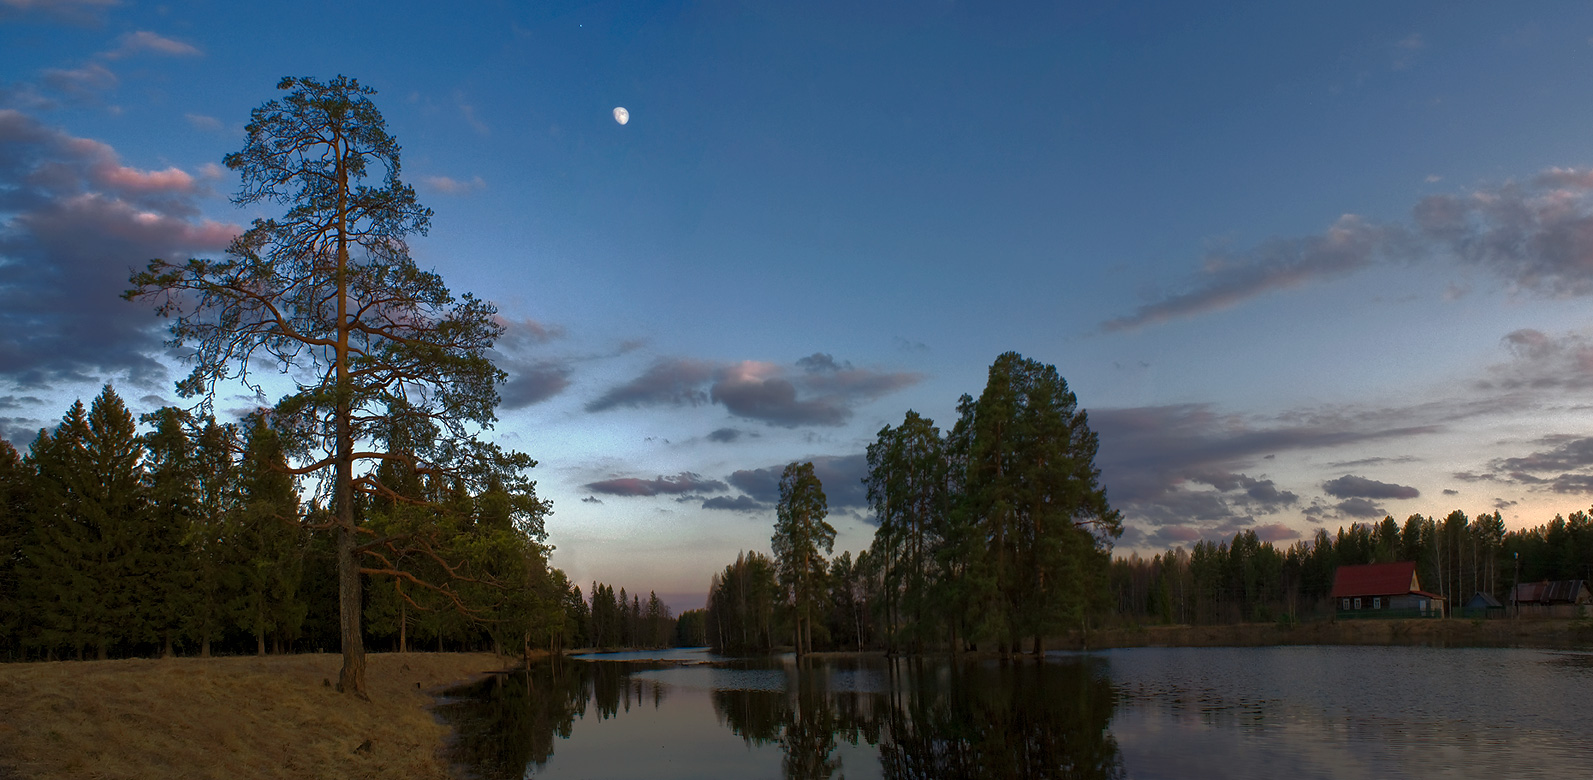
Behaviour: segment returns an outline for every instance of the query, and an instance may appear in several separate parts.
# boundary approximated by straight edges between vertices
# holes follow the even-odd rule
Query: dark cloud
[[[1254,530],[1260,540],[1271,543],[1278,543],[1301,538],[1302,534],[1297,530],[1281,523],[1273,523],[1257,526]]]
[[[1442,494],[1448,496],[1452,496],[1459,495],[1460,492],[1457,490],[1451,489],[1447,489],[1442,490]]]
[[[1554,168],[1523,182],[1514,182],[1457,194],[1426,196],[1413,207],[1409,224],[1377,225],[1350,214],[1339,218],[1326,232],[1312,236],[1270,239],[1250,251],[1234,254],[1219,252],[1204,257],[1202,271],[1183,288],[1145,304],[1130,314],[1103,322],[1105,331],[1127,330],[1227,308],[1266,293],[1342,277],[1376,264],[1439,257],[1488,271],[1512,288],[1549,297],[1587,296],[1593,289],[1593,205],[1593,171]]]
[[[794,462],[812,462],[826,497],[827,505],[831,511],[868,508],[867,496],[863,481],[867,474],[867,462],[864,454],[842,456],[818,456],[801,459]],[[729,483],[758,502],[771,505],[779,501],[779,480],[788,463],[761,468],[734,471],[727,479]]]
[[[734,496],[736,497],[721,496],[713,497],[703,501],[701,505],[702,509],[710,509],[749,512],[764,511],[769,509],[769,505],[757,501],[746,495]]]
[[[619,496],[652,496],[664,494],[675,494],[722,491],[727,489],[727,484],[716,480],[706,479],[694,472],[683,472],[674,476],[660,476],[649,480],[637,478],[617,478],[589,483],[583,487],[597,493]]]
[[[660,360],[637,378],[613,388],[585,407],[591,413],[623,406],[635,407],[699,405],[710,402],[722,405],[733,415],[779,427],[840,426],[852,417],[853,407],[920,381],[920,374],[859,369],[820,352],[798,361],[795,373],[775,364],[751,361],[723,365],[685,359]]]
[[[512,410],[522,408],[547,400],[564,391],[570,384],[571,367],[565,362],[554,360],[532,361],[516,361],[511,360],[499,364],[509,375],[508,380],[499,388],[501,408]]]
[[[718,429],[708,434],[706,438],[710,441],[721,443],[733,443],[742,437],[744,433],[738,429],[726,427]]]
[[[1387,514],[1381,506],[1366,498],[1350,498],[1336,504],[1335,508],[1343,515],[1356,518],[1371,519],[1380,519]]]
[[[1467,481],[1488,481],[1513,483],[1562,494],[1593,494],[1593,438],[1570,435],[1555,435],[1538,439],[1537,444],[1546,448],[1523,456],[1497,459],[1491,462],[1489,472],[1480,474],[1470,473],[1456,473],[1454,477]]]
[[[598,412],[620,407],[639,407],[663,405],[699,405],[708,402],[708,395],[702,386],[712,378],[715,369],[713,363],[684,359],[660,360],[637,378],[611,389],[585,407],[588,412]]]
[[[729,483],[758,501],[771,504],[779,500],[779,478],[785,466],[757,469],[737,470],[728,477]]]
[[[1477,382],[1478,390],[1535,390],[1564,389],[1578,391],[1593,389],[1593,342],[1583,333],[1567,333],[1554,336],[1532,329],[1520,329],[1503,336],[1501,343],[1510,355],[1510,360],[1490,368],[1488,377]]]
[[[1244,473],[1277,452],[1318,450],[1432,433],[1441,429],[1436,425],[1393,425],[1391,419],[1411,420],[1410,413],[1369,413],[1361,416],[1296,414],[1272,420],[1258,421],[1216,413],[1208,405],[1184,405],[1090,410],[1091,428],[1099,435],[1100,445],[1097,461],[1111,504],[1123,512],[1126,523],[1199,527],[1217,534],[1297,504],[1299,497],[1265,477]]]
[[[797,366],[810,373],[832,373],[852,369],[851,363],[837,363],[831,354],[823,353],[813,353],[815,354],[796,360]]]
[[[1328,495],[1343,499],[1358,497],[1372,499],[1409,499],[1419,497],[1420,491],[1413,487],[1378,481],[1363,477],[1347,475],[1325,482],[1322,487]]]
[[[1396,241],[1399,230],[1368,223],[1353,215],[1345,215],[1323,234],[1300,238],[1274,239],[1241,256],[1213,252],[1204,259],[1202,273],[1186,289],[1141,306],[1134,313],[1104,322],[1102,328],[1107,331],[1121,331],[1227,308],[1267,292],[1343,276],[1369,266]]]
[[[600,499],[590,495],[581,499],[581,503],[586,503],[600,505],[605,503]]]
[[[151,355],[162,352],[162,325],[147,303],[121,301],[131,270],[156,257],[175,259],[222,250],[239,231],[236,226],[198,219],[199,187],[192,176],[178,169],[142,170],[123,165],[112,148],[94,140],[72,137],[16,110],[0,110],[0,237],[0,378],[20,387],[47,388],[62,382],[99,382],[112,375],[123,374],[136,386],[150,387],[166,378],[166,367]]]
[[[558,395],[570,386],[573,367],[569,359],[540,357],[536,352],[543,346],[566,335],[562,326],[546,324],[529,318],[517,320],[499,317],[497,323],[504,327],[504,332],[496,341],[490,356],[496,365],[509,376],[499,388],[500,406],[507,410],[524,408],[547,400]]]

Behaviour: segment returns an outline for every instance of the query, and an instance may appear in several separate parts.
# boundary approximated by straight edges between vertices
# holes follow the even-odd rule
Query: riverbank
[[[439,752],[449,732],[428,711],[436,692],[515,663],[488,653],[383,653],[368,655],[367,680],[369,703],[334,691],[342,656],[335,654],[0,664],[0,780],[27,778],[288,778],[446,780],[451,776]]]
[[[1101,649],[1123,647],[1241,647],[1286,645],[1408,645],[1454,647],[1517,647],[1559,649],[1593,649],[1593,620],[1482,620],[1452,619],[1364,620],[1315,621],[1296,624],[1266,623],[1202,626],[1147,626],[1075,632],[1047,643],[1048,649]]]

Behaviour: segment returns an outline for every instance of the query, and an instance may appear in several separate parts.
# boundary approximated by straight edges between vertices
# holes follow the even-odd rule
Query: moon
[[[617,107],[613,109],[613,115],[616,122],[621,125],[627,124],[629,117],[629,113],[627,109],[623,107]]]

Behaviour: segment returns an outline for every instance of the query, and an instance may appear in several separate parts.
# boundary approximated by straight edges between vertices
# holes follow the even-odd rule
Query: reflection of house
[[[1589,605],[1593,603],[1593,594],[1584,580],[1567,580],[1517,584],[1511,594],[1511,605],[1519,608],[1518,613],[1523,616],[1572,618],[1587,614]]]
[[[1462,616],[1470,618],[1489,618],[1505,616],[1505,608],[1498,599],[1488,593],[1479,591],[1466,601],[1462,609]]]
[[[1364,617],[1397,618],[1420,617],[1442,617],[1444,613],[1444,599],[1440,596],[1422,591],[1418,582],[1415,562],[1390,563],[1340,566],[1336,569],[1332,594],[1337,616],[1345,618]]]

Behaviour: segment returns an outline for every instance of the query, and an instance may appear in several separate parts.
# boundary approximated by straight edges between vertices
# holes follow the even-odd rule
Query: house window
[[[1346,610],[1350,610],[1350,598],[1342,598],[1342,609]]]
[[[1372,605],[1374,609],[1382,609],[1381,597],[1374,597],[1373,600],[1373,605]]]
[[[1362,608],[1362,600],[1359,596],[1354,599],[1354,609],[1359,610]]]

